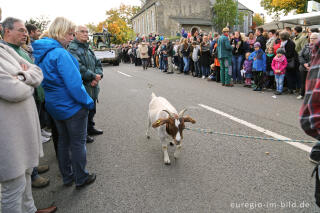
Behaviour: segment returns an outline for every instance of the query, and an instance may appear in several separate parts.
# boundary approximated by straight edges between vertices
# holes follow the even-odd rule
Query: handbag
[[[286,61],[288,61],[287,68],[288,69],[294,69],[295,67],[295,62],[294,58],[291,58]]]

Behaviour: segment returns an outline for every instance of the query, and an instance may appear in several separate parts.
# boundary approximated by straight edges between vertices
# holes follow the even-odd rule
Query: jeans
[[[148,65],[149,61],[148,62],[148,58],[143,58],[142,61],[142,65],[144,69],[146,69]]]
[[[55,121],[59,136],[58,149],[58,154],[59,168],[63,179],[63,183],[67,184],[75,180],[76,185],[81,185],[86,181],[88,177],[88,173],[85,168],[87,163],[86,156],[86,143],[87,131],[88,113],[88,109],[83,108],[70,118],[65,120],[55,120]]]
[[[88,118],[88,122],[87,129],[88,131],[93,130],[95,125],[94,118],[94,117],[96,113],[96,101],[97,100],[93,99],[94,103],[94,108],[90,110],[89,109]]]
[[[168,58],[169,57],[165,56],[160,57],[162,58],[162,67],[161,65],[162,69],[163,70],[167,71],[168,67]]]
[[[276,90],[281,93],[283,89],[283,85],[285,74],[280,74],[282,75],[275,75],[276,85]]]
[[[210,67],[208,66],[201,65],[201,68],[202,76],[208,77],[210,73]]]
[[[230,84],[229,65],[230,67],[231,65],[231,59],[229,58],[221,58],[219,59],[220,65],[220,73],[221,83],[224,84]]]
[[[38,172],[38,168],[36,167],[34,167],[32,171],[31,178],[32,181],[36,180],[39,176]]]
[[[159,67],[160,65],[159,69],[162,70],[163,70],[163,56],[159,56]]]
[[[243,58],[243,56],[241,55],[239,56],[232,56],[232,75],[233,81],[237,81],[241,82],[242,79],[240,69],[241,71],[241,65]]]
[[[3,182],[1,182],[1,207],[2,213],[33,213],[37,211],[36,207],[35,206],[32,194],[31,180],[31,176],[32,168],[26,170],[25,174],[22,175],[16,178]]]
[[[201,72],[200,68],[199,61],[195,61],[194,63],[195,75],[196,76],[200,77],[201,76]]]
[[[184,67],[183,72],[184,70],[184,74],[185,73],[189,72],[189,58],[187,57],[183,57]]]

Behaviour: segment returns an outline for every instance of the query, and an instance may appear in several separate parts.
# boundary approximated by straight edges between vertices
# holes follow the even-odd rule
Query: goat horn
[[[184,109],[180,111],[179,114],[179,118],[183,117],[184,113],[188,110],[186,109]]]
[[[171,118],[174,118],[173,114],[167,110],[163,110],[163,111],[168,113]]]

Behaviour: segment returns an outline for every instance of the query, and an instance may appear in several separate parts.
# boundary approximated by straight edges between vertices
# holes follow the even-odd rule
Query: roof
[[[132,20],[148,9],[157,3],[154,1],[148,1],[147,3],[143,5],[143,6],[138,13],[131,18],[131,20]]]
[[[251,12],[254,13],[254,12],[242,4],[243,3],[238,2],[238,10],[246,10]]]
[[[172,19],[178,22],[179,24],[184,25],[203,25],[210,26],[214,24],[209,20],[204,19],[200,18],[192,18],[176,17],[169,17]]]
[[[315,25],[319,25],[320,23],[320,12],[309,12],[311,13],[306,13],[294,15],[287,16],[280,19],[280,22],[288,23],[296,25],[308,26]]]
[[[286,23],[277,21],[275,22],[273,22],[267,23],[263,25],[257,27],[257,28],[261,28],[260,27],[266,30],[270,30],[273,29],[277,30],[280,29],[284,29],[286,27],[292,27],[290,28],[297,26],[294,24]]]

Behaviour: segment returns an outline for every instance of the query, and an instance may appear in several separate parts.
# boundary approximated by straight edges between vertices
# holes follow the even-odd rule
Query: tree
[[[263,19],[260,15],[261,14],[255,13],[253,17],[253,22],[258,26],[260,26],[264,24],[264,20]]]
[[[51,21],[47,18],[49,17],[43,16],[39,16],[41,17],[31,18],[27,21],[26,22],[25,24],[32,24],[36,26],[41,32],[44,32],[47,28],[50,22]]]
[[[216,2],[213,7],[213,22],[217,30],[220,31],[225,27],[230,26],[234,26],[236,25],[237,11],[237,6],[235,1],[233,0],[216,0]],[[238,13],[238,24],[242,23],[243,21],[243,13]]]
[[[297,14],[306,12],[307,4],[308,1],[304,0],[261,0],[261,6],[264,7],[265,11],[266,9],[270,15],[274,13],[277,15],[275,16],[279,16],[280,13],[284,13],[286,15],[290,12],[294,10],[295,10]],[[315,1],[320,3],[320,0],[315,0]]]
[[[107,11],[106,12],[107,18],[106,20],[101,22],[97,25],[90,23],[86,25],[91,33],[100,32],[102,32],[103,28],[103,26],[107,26],[108,32],[110,32],[113,36],[111,39],[111,43],[118,44],[124,43],[130,40],[134,37],[134,32],[131,26],[132,24],[131,18],[139,11],[140,7],[134,6],[129,6],[122,4],[121,4],[119,8],[114,8]]]
[[[132,24],[131,18],[136,14],[137,14],[140,9],[140,7],[138,6],[133,6],[121,4],[119,8],[117,8],[111,9],[106,12],[106,14],[108,18],[108,20],[112,20],[111,21],[119,19],[119,18],[123,20],[124,20],[131,28]]]

